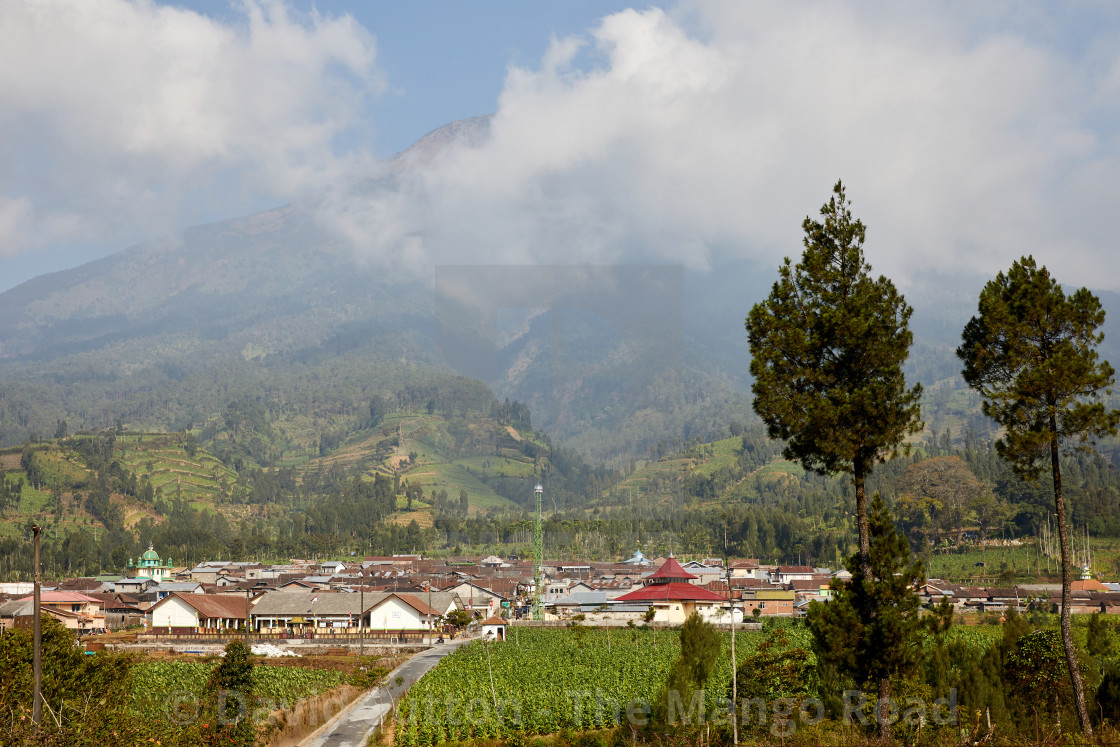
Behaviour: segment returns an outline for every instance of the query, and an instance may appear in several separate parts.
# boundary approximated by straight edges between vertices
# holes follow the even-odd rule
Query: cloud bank
[[[65,241],[110,244],[126,237],[152,237],[223,205],[230,216],[322,187],[361,157],[336,147],[338,138],[361,126],[365,99],[379,93],[385,84],[376,64],[376,45],[372,35],[349,18],[297,13],[276,0],[245,0],[234,7],[235,18],[226,24],[196,13],[143,0],[9,0],[0,11],[0,256],[12,256]]]
[[[511,68],[484,144],[462,144],[380,186],[335,194],[322,205],[322,218],[373,260],[429,273],[432,264],[541,264],[663,262],[705,268],[723,257],[755,257],[774,262],[801,251],[801,220],[817,213],[837,179],[844,179],[857,216],[869,226],[867,252],[873,267],[906,285],[928,267],[994,273],[1027,252],[1046,262],[1063,282],[1120,288],[1120,254],[1112,251],[1110,220],[1118,153],[1119,24],[1112,8],[1090,4],[1045,10],[1042,5],[949,3],[888,9],[880,4],[696,2],[665,10],[626,11],[604,18],[586,37],[557,39],[536,69]]]
[[[558,38],[535,67],[510,67],[485,139],[454,144],[371,188],[369,177],[382,172],[363,145],[377,128],[368,103],[386,89],[373,34],[348,16],[297,12],[280,0],[242,0],[227,21],[144,0],[13,0],[0,5],[0,260],[87,242],[108,249],[218,215],[232,216],[313,194],[323,222],[373,261],[431,278],[433,264],[681,263],[701,270],[726,257],[755,257],[774,264],[801,251],[801,220],[816,213],[837,178],[846,181],[856,214],[869,225],[867,252],[873,267],[905,284],[930,267],[994,273],[1028,252],[1047,264],[1063,282],[1120,289],[1120,254],[1112,250],[1113,185],[1120,170],[1120,10],[1107,3],[952,2],[895,6],[866,3],[756,3],[686,0],[668,9],[629,10],[602,18],[582,36]]]

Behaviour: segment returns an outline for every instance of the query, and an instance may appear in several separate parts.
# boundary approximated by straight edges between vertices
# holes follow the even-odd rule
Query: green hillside
[[[475,522],[521,521],[537,481],[548,482],[554,506],[580,506],[616,479],[607,469],[590,467],[532,430],[526,406],[494,399],[481,383],[445,375],[387,396],[375,393],[358,401],[323,398],[292,402],[261,397],[232,400],[221,411],[176,432],[134,432],[119,423],[113,429],[69,435],[66,422],[58,421],[55,439],[27,441],[0,454],[0,562],[7,558],[15,578],[27,564],[23,545],[32,522],[44,527],[44,564],[50,574],[117,572],[150,543],[182,563],[222,557],[273,559],[448,550],[483,536],[471,528]]]
[[[0,452],[0,563],[9,562],[13,578],[25,572],[27,526],[34,521],[44,526],[46,567],[56,575],[115,570],[149,544],[182,563],[220,557],[275,559],[395,553],[525,552],[532,529],[533,485],[545,485],[545,545],[560,556],[611,560],[639,548],[657,553],[725,554],[839,566],[853,547],[852,498],[848,477],[812,474],[782,457],[782,444],[769,439],[762,427],[731,423],[732,436],[709,442],[674,443],[644,465],[633,460],[622,473],[591,465],[532,430],[525,406],[496,400],[482,388],[462,379],[454,388],[419,388],[390,396],[375,395],[361,404],[327,401],[286,404],[239,399],[189,429],[171,433],[112,430],[73,435],[37,442]],[[933,572],[972,576],[956,557],[964,552],[982,552],[981,538],[1020,539],[1021,549],[1001,555],[984,575],[1026,579],[1049,565],[1037,542],[1053,499],[1047,485],[1026,483],[1014,477],[986,439],[930,430],[905,453],[876,466],[867,486],[885,497],[898,523]],[[1088,528],[1096,555],[1107,564],[1116,556],[1106,538],[1120,536],[1120,479],[1101,453],[1067,455],[1065,492],[1079,533]],[[921,500],[937,465],[951,465],[952,480],[968,480],[960,519]]]

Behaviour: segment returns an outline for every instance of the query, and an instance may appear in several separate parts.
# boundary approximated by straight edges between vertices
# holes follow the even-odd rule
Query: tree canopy
[[[920,534],[946,536],[955,530],[955,544],[960,544],[963,539],[963,524],[966,512],[974,508],[987,509],[978,502],[988,492],[961,457],[954,455],[936,457],[911,464],[899,479],[896,486],[900,496],[895,506],[895,513]]]
[[[1100,396],[1111,391],[1115,371],[1107,361],[1101,361],[1095,348],[1104,339],[1099,330],[1106,316],[1100,301],[1085,287],[1067,296],[1045,267],[1038,268],[1030,255],[1014,263],[1010,270],[987,283],[980,296],[978,312],[966,325],[957,355],[964,362],[963,378],[983,396],[983,412],[1007,429],[995,447],[1020,477],[1037,478],[1050,460],[1051,439],[1083,445],[1096,437],[1116,433],[1120,412],[1107,410]]]
[[[803,223],[805,250],[797,266],[787,257],[768,298],[754,306],[746,320],[752,358],[754,408],[766,424],[771,437],[786,440],[785,455],[818,473],[851,472],[856,486],[861,555],[866,561],[869,540],[863,482],[877,460],[896,450],[906,437],[920,429],[920,384],[908,389],[902,367],[913,339],[908,324],[912,310],[887,277],[873,278],[863,251],[866,229],[862,222],[854,218],[842,182],[836,182],[830,200],[820,210],[824,222],[806,218]]]

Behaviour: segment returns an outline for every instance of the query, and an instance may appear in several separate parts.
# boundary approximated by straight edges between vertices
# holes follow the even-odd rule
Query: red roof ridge
[[[697,579],[698,577],[684,570],[674,556],[670,555],[670,557],[652,574],[646,578],[647,582],[652,579],[681,580]]]

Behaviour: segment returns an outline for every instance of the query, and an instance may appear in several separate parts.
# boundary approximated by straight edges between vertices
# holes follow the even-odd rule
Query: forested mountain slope
[[[472,266],[406,267],[372,258],[322,219],[325,197],[187,230],[178,235],[136,246],[78,268],[39,277],[0,294],[0,445],[15,445],[32,435],[50,435],[59,419],[86,430],[123,425],[135,430],[178,430],[214,417],[233,401],[252,401],[271,411],[301,410],[307,402],[338,401],[340,408],[378,392],[386,397],[409,387],[438,389],[459,376],[481,380],[499,397],[525,402],[533,409],[536,426],[592,462],[622,467],[632,458],[645,459],[672,440],[718,439],[731,420],[752,423],[744,316],[770,289],[777,267],[748,258],[750,246],[715,255],[707,270],[664,265],[562,266]],[[956,344],[985,279],[927,271],[907,287],[915,339],[906,374],[928,386],[936,384],[947,404],[961,405]],[[488,118],[453,123],[430,134],[362,183],[346,187],[354,194],[388,194],[407,201],[401,185],[412,168],[442,157],[449,145],[469,145],[488,137]],[[1114,314],[1106,327],[1105,357],[1115,357],[1118,323]],[[932,423],[937,429],[981,426],[966,415]],[[791,225],[789,255],[800,253],[798,228]],[[1116,294],[1101,294],[1107,307],[1118,308]]]

